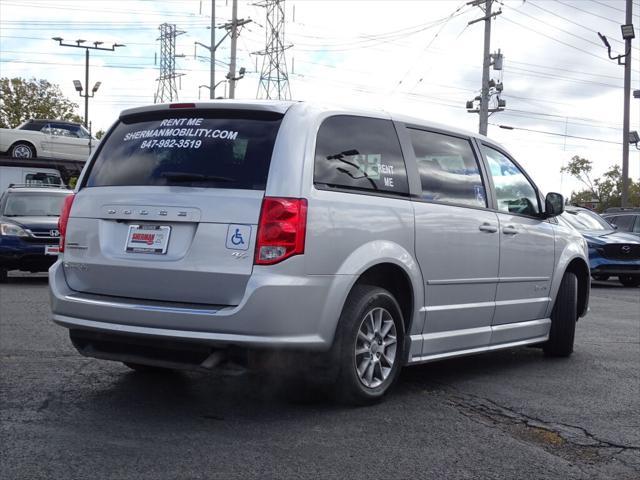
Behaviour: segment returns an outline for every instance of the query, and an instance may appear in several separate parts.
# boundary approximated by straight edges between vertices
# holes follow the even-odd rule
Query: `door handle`
[[[507,225],[509,226],[505,226],[502,231],[505,234],[510,235],[514,235],[518,233],[518,230],[516,226],[512,225]]]
[[[497,232],[498,228],[494,225],[485,222],[479,226],[479,230],[485,232],[489,233],[493,233]]]

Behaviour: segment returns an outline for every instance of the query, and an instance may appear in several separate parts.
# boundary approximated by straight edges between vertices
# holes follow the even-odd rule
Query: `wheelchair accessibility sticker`
[[[228,228],[226,243],[226,249],[243,250],[248,250],[251,237],[251,225],[243,225],[231,224]]]

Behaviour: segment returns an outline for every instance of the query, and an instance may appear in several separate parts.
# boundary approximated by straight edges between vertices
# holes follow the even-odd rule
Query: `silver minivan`
[[[552,192],[545,197],[509,153],[486,137],[414,118],[297,102],[218,101],[159,105],[125,110],[85,166],[74,196],[67,198],[60,221],[61,255],[49,272],[53,321],[69,329],[72,342],[82,355],[123,362],[134,369],[212,368],[228,357],[256,366],[277,365],[332,386],[343,400],[361,404],[379,399],[394,382],[402,366],[524,345],[540,345],[548,355],[567,356],[572,353],[576,320],[587,312],[590,284],[586,245],[579,232],[559,224],[554,217],[563,212],[563,197]]]

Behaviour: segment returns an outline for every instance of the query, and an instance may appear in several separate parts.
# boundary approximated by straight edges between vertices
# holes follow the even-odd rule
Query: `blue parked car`
[[[567,206],[564,213],[557,218],[562,223],[567,224],[580,231],[588,244],[591,275],[595,280],[606,280],[611,276],[617,276],[620,282],[627,287],[636,287],[640,285],[640,239],[632,234],[618,231],[608,222],[597,214],[587,209]]]
[[[27,186],[25,187],[11,186],[0,196],[0,282],[6,282],[8,270],[18,270],[30,272],[45,272],[57,259],[59,244],[58,219],[64,198],[74,192],[70,190],[60,188]]]

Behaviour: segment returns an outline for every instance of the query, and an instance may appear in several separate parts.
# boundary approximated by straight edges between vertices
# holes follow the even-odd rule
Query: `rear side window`
[[[108,136],[101,148],[87,178],[85,187],[147,185],[162,186],[167,185],[261,190],[265,188],[275,140],[283,115],[259,112],[187,111],[164,111],[122,120]]]
[[[398,138],[393,123],[388,120],[354,116],[341,115],[328,118],[322,124],[317,135],[314,174],[314,183],[322,185],[367,191],[375,191],[408,195],[408,184],[406,170]]]
[[[410,136],[418,167],[422,186],[422,198],[427,200],[480,207],[486,207],[486,194],[476,157],[468,140],[438,133],[413,129],[409,129]]]
[[[634,216],[630,215],[619,215],[621,216],[610,217],[606,218],[607,221],[618,227],[619,230],[624,231],[632,231],[634,222]]]

